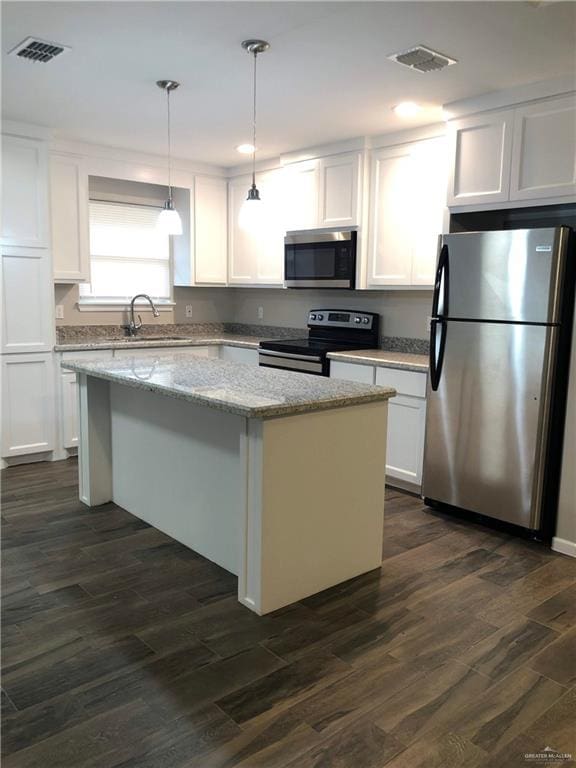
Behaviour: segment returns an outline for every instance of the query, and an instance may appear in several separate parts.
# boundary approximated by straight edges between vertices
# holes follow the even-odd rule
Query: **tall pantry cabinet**
[[[55,437],[53,356],[54,334],[52,272],[50,244],[48,177],[48,143],[40,132],[31,129],[29,133],[21,127],[11,128],[5,125],[2,141],[3,192],[0,237],[1,259],[0,283],[1,319],[1,356],[2,416],[1,459],[4,464],[14,457],[42,458],[54,449]]]

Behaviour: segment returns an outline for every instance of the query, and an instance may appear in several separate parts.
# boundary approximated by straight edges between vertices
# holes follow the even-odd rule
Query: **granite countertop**
[[[382,350],[384,349],[375,349],[371,350],[363,350],[343,352],[336,352],[328,353],[328,357],[333,360],[337,361],[376,366],[399,369],[427,373],[429,366],[429,360],[428,355]]]
[[[216,345],[227,345],[254,349],[258,349],[259,342],[264,338],[246,335],[222,333],[207,333],[205,334],[195,334],[188,337],[180,335],[179,338],[168,338],[160,336],[152,338],[143,334],[143,338],[133,337],[114,338],[88,337],[72,342],[59,343],[55,345],[54,349],[61,352],[98,350],[107,349],[129,349],[167,347],[182,347]]]
[[[202,405],[248,418],[266,418],[355,405],[386,400],[396,394],[395,389],[343,381],[301,373],[269,369],[248,364],[234,363],[217,359],[193,358],[184,354],[167,353],[156,359],[138,358],[137,353],[133,357],[97,362],[93,361],[71,360],[62,363],[63,368]]]

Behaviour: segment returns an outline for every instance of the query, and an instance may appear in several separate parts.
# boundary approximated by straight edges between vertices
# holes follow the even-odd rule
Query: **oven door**
[[[309,232],[297,234],[288,234],[285,239],[285,288],[342,288],[353,289],[355,285],[356,259],[356,232],[334,232],[314,233]]]
[[[288,353],[259,349],[259,365],[265,367],[289,370],[318,375],[325,376],[329,375],[326,369],[327,359],[314,355],[301,355],[294,353]]]

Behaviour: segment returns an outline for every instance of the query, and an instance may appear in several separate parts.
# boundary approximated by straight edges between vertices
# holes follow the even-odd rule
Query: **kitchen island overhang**
[[[113,361],[66,361],[62,366],[78,374],[80,499],[90,507],[111,501],[238,576],[238,600],[259,615],[267,613],[381,566],[386,448],[387,402],[395,390],[211,359],[194,358],[183,354],[166,354],[155,360],[136,357]]]

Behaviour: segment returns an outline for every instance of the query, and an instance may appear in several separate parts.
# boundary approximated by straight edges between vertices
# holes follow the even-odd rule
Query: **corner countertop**
[[[192,358],[188,355],[167,352],[157,359],[129,357],[122,360],[94,361],[69,360],[62,363],[63,368],[136,388],[158,393],[248,418],[268,418],[387,400],[396,394],[395,389],[343,381],[301,373],[269,369],[252,365],[223,361],[218,359]]]
[[[130,349],[168,347],[177,348],[195,346],[207,346],[226,345],[254,349],[258,349],[259,342],[264,338],[245,335],[221,333],[207,333],[188,336],[180,335],[176,338],[170,338],[160,336],[154,337],[145,337],[104,338],[100,337],[86,338],[76,342],[62,343],[55,345],[54,350],[59,352],[88,351],[110,349]]]
[[[379,349],[363,350],[343,352],[336,352],[328,353],[329,358],[336,361],[375,366],[419,372],[427,373],[429,366],[429,360],[428,355],[389,351]]]

